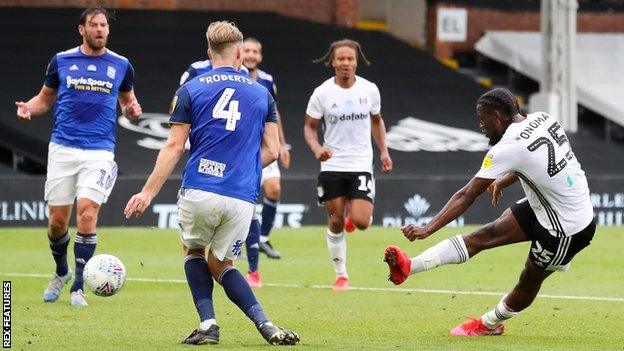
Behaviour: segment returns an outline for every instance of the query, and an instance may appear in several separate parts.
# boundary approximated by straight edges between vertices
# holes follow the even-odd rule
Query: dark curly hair
[[[346,46],[351,48],[356,51],[356,58],[362,61],[365,65],[370,65],[370,61],[366,58],[363,52],[360,44],[356,41],[349,39],[344,39],[332,42],[326,53],[321,57],[312,61],[315,63],[319,63],[322,62],[326,66],[331,66],[332,61],[334,57],[334,53],[337,48]]]
[[[488,105],[492,109],[501,111],[505,114],[512,118],[516,115],[521,113],[519,105],[517,100],[513,94],[507,89],[503,88],[496,88],[489,91],[484,94],[477,100],[477,104]]]

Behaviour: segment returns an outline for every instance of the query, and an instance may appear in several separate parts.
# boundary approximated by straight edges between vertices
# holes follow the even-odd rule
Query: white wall
[[[382,21],[388,23],[388,31],[398,38],[419,46],[424,46],[426,42],[426,15],[427,7],[426,0],[360,0],[359,5],[359,20]]]

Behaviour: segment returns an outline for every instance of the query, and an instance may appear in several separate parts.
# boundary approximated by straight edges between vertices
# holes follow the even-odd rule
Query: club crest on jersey
[[[484,158],[482,164],[482,168],[484,169],[488,169],[492,167],[493,163],[493,155],[489,154],[487,154]]]
[[[87,70],[93,72],[97,71],[97,67],[96,66],[91,64],[92,65],[88,65]]]
[[[360,105],[366,105],[367,103],[367,98],[359,98],[359,101]]]
[[[108,66],[107,69],[107,76],[112,79],[115,79],[116,73],[116,69],[114,67]]]
[[[70,71],[74,71],[79,70],[78,66],[76,64],[72,65],[69,69]]]

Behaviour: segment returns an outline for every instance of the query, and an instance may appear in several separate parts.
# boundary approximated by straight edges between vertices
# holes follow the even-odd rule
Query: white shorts
[[[281,177],[281,173],[279,168],[278,161],[276,160],[264,168],[262,170],[261,186],[265,181],[270,178],[279,178]]]
[[[48,204],[53,206],[72,205],[76,197],[89,199],[101,205],[106,202],[114,186],[117,176],[117,165],[114,160],[113,152],[102,150],[86,150],[69,147],[51,142],[49,146],[47,172],[44,197]]]
[[[183,245],[190,249],[208,247],[219,261],[230,260],[235,260],[239,255],[247,237],[254,210],[254,204],[249,202],[205,191],[194,189],[181,189],[178,199],[178,223],[181,229],[180,236]]]

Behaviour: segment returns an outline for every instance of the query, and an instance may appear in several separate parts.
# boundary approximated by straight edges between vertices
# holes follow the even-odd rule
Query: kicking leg
[[[411,259],[396,246],[391,246],[386,249],[384,259],[390,267],[390,280],[397,285],[402,283],[408,276],[419,272],[432,269],[447,264],[460,264],[465,262],[471,257],[484,250],[499,246],[530,240],[519,225],[511,210],[507,209],[498,219],[479,228],[470,234],[464,236],[458,235],[444,240]]]

